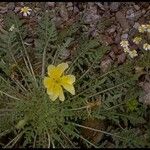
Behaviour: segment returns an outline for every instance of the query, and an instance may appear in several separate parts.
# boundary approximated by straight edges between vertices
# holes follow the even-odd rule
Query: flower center
[[[54,80],[56,84],[60,84],[61,82],[60,83],[60,78],[55,79],[57,78],[54,79],[53,77],[53,81]]]
[[[28,7],[24,7],[23,10],[24,13],[26,13],[30,10],[29,9]]]

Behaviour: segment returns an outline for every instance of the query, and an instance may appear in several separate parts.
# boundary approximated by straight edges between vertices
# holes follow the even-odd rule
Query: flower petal
[[[66,63],[62,63],[60,64],[56,67],[57,69],[58,76],[60,77],[63,73],[68,67],[68,64]]]
[[[32,13],[28,11],[27,14],[30,15]]]
[[[62,76],[61,80],[62,84],[64,83],[73,84],[75,81],[75,76],[73,75],[64,75],[66,76]]]
[[[53,86],[52,93],[50,93],[51,100],[54,101],[57,99],[60,94],[62,88],[61,87],[59,84],[56,84]]]
[[[51,77],[56,67],[54,65],[49,65],[48,68],[47,72],[48,70],[48,75]]]
[[[49,98],[53,101],[55,101],[57,98],[57,96],[55,95],[49,95]]]
[[[75,90],[73,85],[72,84],[64,83],[61,85],[69,92],[73,95],[75,95]]]
[[[64,101],[65,99],[62,87],[60,87],[60,91],[59,96],[60,101]]]
[[[46,88],[47,88],[51,87],[54,83],[53,79],[48,77],[44,77],[43,83]]]
[[[23,13],[23,17],[24,15],[26,18],[27,14],[28,13]]]
[[[60,78],[60,77],[63,73],[68,67],[68,64],[66,63],[62,63],[60,64],[56,67],[52,65],[49,65],[48,68],[48,75],[53,78],[56,79]]]

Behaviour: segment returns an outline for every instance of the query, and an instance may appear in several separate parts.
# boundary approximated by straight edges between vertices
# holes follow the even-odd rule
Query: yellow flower
[[[139,36],[140,37],[135,37],[133,40],[133,41],[135,44],[139,44],[141,42],[142,38]]]
[[[122,40],[120,43],[121,46],[125,48],[129,46],[129,44],[127,40]]]
[[[68,68],[68,64],[66,63],[62,63],[57,66],[51,65],[48,66],[48,77],[45,77],[44,80],[44,85],[47,89],[47,93],[52,101],[55,101],[59,96],[60,101],[64,101],[65,98],[64,95],[62,87],[73,95],[75,95],[75,90],[73,84],[75,81],[75,76],[73,75],[64,75],[64,71]]]
[[[125,53],[129,52],[130,51],[128,47],[124,47],[123,50]]]
[[[26,16],[31,14],[31,12],[29,11],[33,10],[28,7],[24,7],[20,9],[22,10],[19,12],[23,13],[23,16]]]
[[[146,27],[147,32],[149,32],[150,34],[150,24],[147,24]]]
[[[128,52],[130,57],[133,58],[137,56],[138,56],[137,51],[135,50],[130,51]]]
[[[138,30],[139,30],[140,33],[144,33],[145,32],[147,28],[146,25],[142,24],[144,25],[139,26]]]
[[[146,43],[144,44],[143,45],[143,49],[146,50],[150,50],[150,44]]]

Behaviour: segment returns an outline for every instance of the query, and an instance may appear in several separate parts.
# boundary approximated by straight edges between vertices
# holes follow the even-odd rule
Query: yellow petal
[[[52,101],[55,101],[58,97],[60,94],[62,88],[61,87],[59,84],[55,84],[53,87],[51,94],[50,92],[50,97]]]
[[[66,63],[62,63],[60,64],[56,67],[53,65],[49,65],[48,68],[48,75],[52,78],[56,79],[60,78],[60,77],[63,73],[68,67],[68,64]]]
[[[65,99],[64,94],[62,88],[63,87],[60,87],[60,91],[59,96],[60,101],[64,101]]]
[[[49,65],[48,68],[48,75],[51,76],[56,67],[53,65]]]
[[[73,75],[65,75],[67,76],[63,76],[61,79],[62,84],[65,83],[71,84],[75,82],[75,76]]]
[[[58,65],[57,68],[58,68],[63,72],[68,68],[68,64],[66,63],[62,63]]]
[[[69,92],[73,95],[75,95],[75,90],[73,85],[72,84],[64,83],[61,85]]]
[[[46,88],[48,88],[52,86],[53,86],[54,82],[52,78],[46,77],[44,77],[43,83]]]
[[[55,101],[57,99],[56,95],[49,95],[49,98],[53,101]]]
[[[59,64],[56,68],[57,72],[57,76],[60,77],[68,67],[68,64],[66,63],[63,63]]]

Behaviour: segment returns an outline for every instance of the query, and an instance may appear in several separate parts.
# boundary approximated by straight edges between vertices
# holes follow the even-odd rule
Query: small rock
[[[66,8],[65,5],[61,5],[60,11],[60,15],[63,19],[63,20],[67,21],[68,19],[68,13]]]
[[[21,7],[15,7],[15,8],[14,12],[17,13],[21,10]]]
[[[142,14],[145,14],[146,12],[146,10],[144,8],[142,11]]]
[[[115,37],[115,42],[117,45],[120,41],[120,33],[118,33]]]
[[[47,2],[47,5],[50,7],[54,7],[55,6],[55,2]]]
[[[68,7],[68,9],[67,7],[68,11],[73,11],[73,7]]]
[[[123,29],[123,30],[128,31],[129,29],[129,25],[127,19],[125,18],[125,14],[121,13],[123,12],[118,11],[116,14],[116,19],[120,24]]]
[[[140,10],[136,12],[135,15],[134,21],[137,21],[142,15],[142,14],[141,10]]]
[[[121,35],[121,40],[127,40],[128,38],[128,34],[126,33]]]
[[[67,7],[72,7],[73,5],[73,3],[72,2],[68,2],[67,5]]]
[[[79,9],[75,6],[74,6],[73,10],[76,15],[79,11]]]
[[[138,10],[141,8],[137,5],[134,5],[134,7],[137,11]]]
[[[108,35],[104,36],[103,37],[103,41],[108,45],[110,45],[114,43],[114,41],[111,36],[106,36]]]
[[[143,92],[143,95],[139,97],[139,102],[140,102],[146,105],[150,105],[150,93],[147,93]]]
[[[116,55],[115,55],[114,51],[112,51],[109,53],[109,55],[113,61],[114,60],[116,59]]]
[[[131,9],[127,11],[126,14],[126,18],[129,19],[133,19],[135,16],[134,10],[132,9]]]
[[[26,43],[32,43],[34,41],[33,38],[28,38],[24,41],[26,41]]]
[[[115,55],[117,55],[120,54],[120,47],[122,47],[120,46],[120,43],[117,45],[116,44],[111,45],[112,51],[115,53]],[[120,47],[119,47],[120,46]]]
[[[105,10],[104,6],[99,2],[94,3],[102,10]]]
[[[13,2],[9,2],[7,5],[8,10],[14,10],[15,8],[15,3]]]
[[[120,5],[120,3],[118,2],[111,2],[110,6],[110,10],[113,12],[117,11]]]
[[[133,9],[129,9],[126,13],[128,15],[132,14],[133,12],[134,14],[134,10]]]
[[[139,86],[143,88],[141,89],[143,89],[145,93],[150,93],[150,82],[146,82],[148,81],[139,83]]]
[[[104,2],[104,8],[107,10],[109,7],[108,2]]]
[[[24,2],[20,2],[20,5],[23,6],[24,6]]]
[[[6,13],[8,9],[6,8],[8,7],[1,7],[0,5],[0,13],[4,14],[5,13]]]
[[[93,7],[94,6],[94,2],[88,2],[88,6]]]
[[[120,65],[124,63],[126,59],[126,54],[125,53],[121,53],[121,54],[117,56],[117,61],[118,65]]]
[[[130,19],[129,21],[128,19],[128,23],[130,27],[133,27],[135,22],[134,19]]]
[[[105,71],[109,70],[112,65],[113,61],[108,55],[101,63],[100,66],[100,70],[101,68],[102,72],[107,72]]]
[[[150,105],[150,82],[142,82],[138,85],[141,86],[143,90],[143,94],[139,97],[139,101],[147,105]]]
[[[131,38],[139,31],[137,29],[133,28],[127,33],[130,35],[130,39]]]
[[[114,25],[112,25],[107,31],[109,34],[114,33],[116,29],[116,26]]]
[[[141,25],[137,22],[136,21],[133,27],[133,28],[138,29],[138,27]]]
[[[97,21],[98,23],[99,17],[100,16],[95,13],[91,11],[93,10],[89,11],[85,14],[84,18],[84,22],[87,24],[93,24],[94,22],[94,25]]]
[[[64,51],[60,51],[60,58],[63,59],[67,59],[70,55],[70,51],[67,49],[62,50]]]

